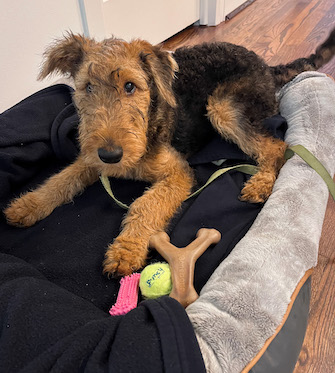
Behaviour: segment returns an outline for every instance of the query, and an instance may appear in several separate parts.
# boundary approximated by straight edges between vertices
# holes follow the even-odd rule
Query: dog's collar
[[[335,184],[330,174],[319,160],[310,152],[302,145],[295,145],[287,148],[285,155],[286,160],[290,159],[295,154],[299,155],[304,161],[320,175],[325,182],[333,199],[335,200]],[[186,200],[194,197],[201,193],[206,187],[223,174],[232,170],[243,172],[243,173],[253,175],[257,173],[258,167],[254,165],[248,164],[241,164],[239,165],[233,166],[220,169],[213,173],[204,185],[189,196]],[[115,196],[112,190],[109,178],[106,176],[101,175],[100,179],[104,187],[107,192],[118,206],[124,209],[129,209],[129,206],[118,200]]]
[[[213,173],[204,185],[198,189],[189,196],[188,196],[186,200],[194,197],[201,193],[204,189],[216,179],[225,173],[234,170],[242,172],[246,174],[253,175],[257,173],[258,167],[254,165],[248,164],[242,164],[220,169]],[[110,181],[108,177],[101,174],[100,179],[104,187],[107,192],[118,206],[124,209],[129,209],[129,206],[125,204],[116,198],[112,190]]]

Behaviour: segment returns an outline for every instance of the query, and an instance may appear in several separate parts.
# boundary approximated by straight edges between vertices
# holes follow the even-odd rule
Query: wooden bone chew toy
[[[221,237],[221,233],[214,229],[201,228],[197,233],[196,239],[187,246],[183,248],[179,248],[170,243],[170,237],[164,232],[158,233],[151,237],[149,244],[150,247],[156,249],[169,264],[170,265],[172,284],[172,289],[170,296],[178,301],[185,308],[192,303],[199,297],[193,285],[195,263],[199,257],[203,254],[210,245],[219,243]]]
[[[204,252],[210,245],[218,243],[221,239],[221,235],[217,230],[202,228],[197,232],[196,239],[187,246],[183,248],[178,248],[170,243],[170,238],[166,233],[162,232],[155,234],[150,241],[150,247],[155,249],[168,261],[169,265],[165,263],[155,263],[148,266],[143,270],[142,274],[137,273],[122,278],[120,282],[120,288],[117,301],[109,311],[112,316],[124,315],[136,307],[138,298],[138,290],[142,280],[143,280],[146,292],[148,284],[146,279],[143,274],[147,270],[151,271],[152,266],[158,265],[160,270],[158,278],[160,281],[157,282],[157,276],[155,280],[160,294],[150,298],[163,295],[168,294],[179,302],[185,308],[197,299],[198,295],[193,285],[195,262]],[[163,267],[170,269],[168,274],[163,270],[164,276],[167,275],[169,283],[163,288],[159,288],[163,285],[160,277]],[[145,289],[141,288],[143,295]],[[172,281],[172,290],[170,291]]]

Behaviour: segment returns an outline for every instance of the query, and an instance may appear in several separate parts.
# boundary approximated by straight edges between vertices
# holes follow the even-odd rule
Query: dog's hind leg
[[[209,119],[212,125],[220,135],[229,141],[233,142],[238,145],[241,150],[256,161],[259,168],[258,172],[248,180],[241,192],[241,200],[258,203],[262,203],[268,198],[272,191],[273,186],[280,169],[285,161],[284,154],[287,147],[286,143],[279,139],[274,138],[268,134],[262,128],[261,123],[255,123],[251,124],[244,112],[243,107],[228,96],[223,98],[214,94],[208,98],[207,112]]]
[[[241,200],[253,202],[264,202],[270,196],[276,179],[281,168],[285,162],[284,154],[287,147],[287,144],[281,140],[272,137],[259,135],[256,139],[255,152],[254,157],[258,163],[259,171],[247,181],[241,193]]]

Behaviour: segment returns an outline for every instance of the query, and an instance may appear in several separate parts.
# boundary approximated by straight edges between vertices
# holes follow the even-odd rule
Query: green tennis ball
[[[168,263],[155,263],[145,267],[141,273],[140,281],[139,286],[143,296],[146,298],[153,299],[162,296],[170,294],[172,287],[171,273],[170,268]]]

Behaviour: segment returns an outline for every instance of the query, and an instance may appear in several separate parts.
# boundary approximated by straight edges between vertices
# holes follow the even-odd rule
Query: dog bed
[[[318,245],[328,194],[328,188],[321,177],[295,155],[281,170],[272,195],[264,206],[239,201],[238,196],[247,176],[238,172],[225,174],[207,187],[199,196],[186,202],[168,228],[171,240],[176,246],[185,247],[194,237],[200,227],[214,227],[222,233],[222,240],[203,254],[196,264],[195,287],[200,294],[200,298],[185,310],[169,296],[140,302],[139,306],[124,316],[111,317],[107,310],[115,303],[120,281],[102,276],[102,262],[106,246],[118,233],[124,211],[113,202],[100,183],[95,183],[71,203],[57,208],[50,216],[27,230],[8,226],[3,215],[0,219],[0,319],[1,327],[0,350],[0,371],[7,372],[182,372],[292,372],[300,350],[307,322],[310,286],[309,271],[316,265]],[[78,120],[71,98],[72,89],[66,85],[56,85],[43,90],[24,100],[0,116],[0,208],[4,208],[13,197],[35,186],[74,160],[77,153],[76,135]],[[291,144],[302,144],[319,158],[333,176],[334,170],[335,85],[331,79],[321,73],[303,73],[282,89],[279,95],[281,116],[271,118],[264,124],[277,136],[283,136],[288,122],[286,141]],[[249,161],[236,147],[217,138],[191,159],[199,184],[203,184],[222,162],[211,162],[225,159],[225,165]],[[114,191],[119,199],[129,204],[147,188],[146,183],[124,180],[113,180]],[[156,252],[150,252],[150,261],[162,260]]]

